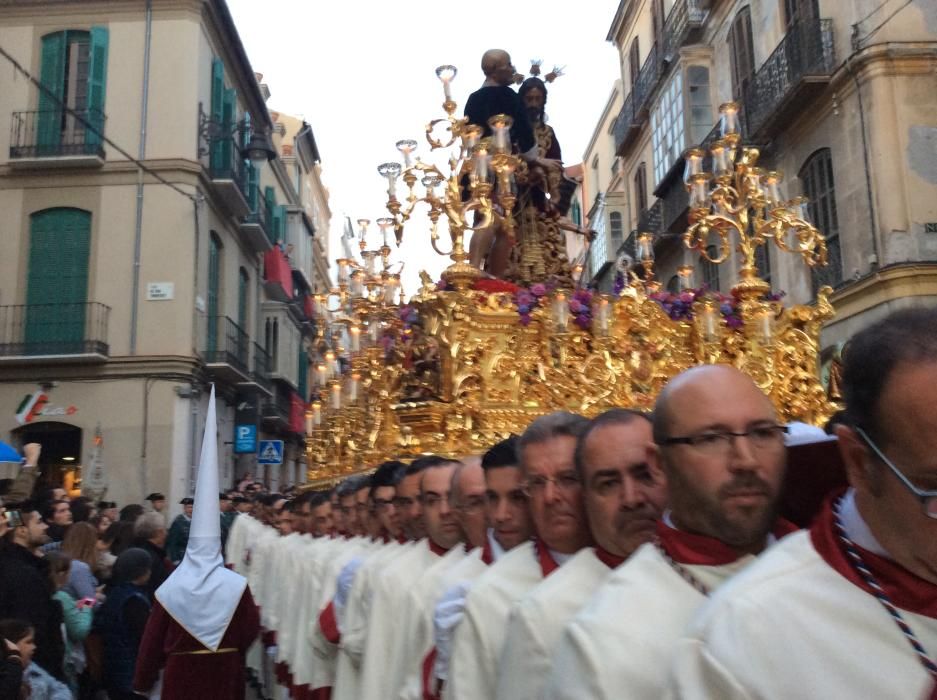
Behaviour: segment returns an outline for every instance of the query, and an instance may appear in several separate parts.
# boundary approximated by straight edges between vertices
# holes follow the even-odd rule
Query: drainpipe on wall
[[[132,273],[132,285],[130,331],[129,354],[136,355],[141,257],[144,193],[143,174],[139,169],[136,196],[136,217],[134,237],[134,255]],[[145,29],[143,78],[141,102],[141,115],[138,160],[145,161],[148,102],[148,86],[150,63],[150,54],[152,30],[152,0],[146,0],[145,19]]]

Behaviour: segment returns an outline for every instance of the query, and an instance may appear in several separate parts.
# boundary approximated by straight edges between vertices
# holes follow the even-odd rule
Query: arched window
[[[705,257],[701,257],[701,265],[703,281],[708,288],[713,291],[720,291],[719,265],[712,262]],[[709,245],[706,250],[707,255],[711,258],[718,258],[719,252],[715,245]]]
[[[742,99],[754,73],[755,65],[750,7],[746,6],[737,13],[729,31],[729,37],[732,77],[733,96],[737,99]]]
[[[88,293],[88,275],[91,225],[91,213],[85,210],[70,208],[51,208],[30,215],[29,254],[27,276],[25,342],[39,354],[75,353],[80,349],[76,346],[84,340]]]
[[[623,242],[623,229],[622,216],[620,212],[614,211],[609,213],[609,225],[612,249],[616,252]]]
[[[811,221],[826,237],[828,266],[813,268],[813,283],[814,293],[824,284],[835,287],[842,283],[842,257],[831,152],[829,148],[823,148],[813,153],[802,166],[799,176],[803,184],[803,193],[808,199],[808,214]]]

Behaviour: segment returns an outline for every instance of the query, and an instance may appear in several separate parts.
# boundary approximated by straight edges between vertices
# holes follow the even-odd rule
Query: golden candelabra
[[[450,158],[448,174],[413,157],[413,141],[398,142],[405,163],[380,166],[388,180],[388,208],[392,216],[379,220],[385,244],[378,250],[366,251],[367,220],[359,220],[362,263],[339,259],[339,287],[317,299],[317,309],[330,319],[331,339],[316,370],[319,398],[310,406],[307,448],[313,486],[373,467],[382,460],[431,452],[454,456],[478,453],[545,413],[565,408],[590,416],[612,407],[651,408],[664,383],[682,370],[703,363],[728,363],[749,374],[773,401],[782,419],[822,424],[837,408],[818,379],[820,326],[833,315],[829,287],[820,288],[815,305],[784,307],[757,273],[756,249],[771,240],[782,250],[799,254],[809,266],[826,264],[824,236],[804,217],[805,199],[784,200],[780,197],[781,174],[757,169],[758,150],[739,147],[736,105],[723,105],[721,137],[709,147],[713,172],[703,173],[703,149],[687,150],[685,180],[691,205],[684,243],[717,265],[730,260],[734,248],[740,255],[739,281],[727,297],[692,289],[693,266],[678,269],[683,315],[670,316],[654,273],[654,236],[646,232],[637,237],[635,272],[615,295],[535,285],[528,290],[505,283],[476,283],[479,272],[466,263],[463,232],[486,224],[495,215],[489,180],[480,176],[482,164],[494,170],[499,186],[514,164],[502,142],[508,125],[502,120],[492,125],[493,140],[479,139],[480,130],[452,116],[456,108],[448,90],[455,68],[437,69],[445,89],[447,117],[430,123],[425,132],[432,148],[445,148],[462,139],[458,155]],[[391,266],[387,238],[392,228],[399,240],[418,203],[427,203],[434,248],[438,253],[436,223],[445,213],[452,241],[451,264],[439,286],[422,272],[422,285],[407,305]],[[396,181],[401,175],[408,191],[403,203],[396,199]],[[441,122],[452,135],[444,143],[433,135]],[[716,256],[706,253],[711,238],[718,242]],[[463,183],[467,182],[470,197],[462,202]],[[414,191],[419,179],[426,189],[421,196]],[[471,211],[479,216],[469,225]]]
[[[387,180],[387,208],[393,220],[397,244],[402,243],[404,228],[418,206],[425,204],[431,225],[431,245],[438,254],[450,257],[453,262],[442,274],[446,282],[458,290],[467,290],[480,276],[480,270],[468,263],[469,257],[465,245],[465,232],[481,230],[499,222],[504,234],[513,237],[515,225],[512,214],[516,198],[513,192],[514,174],[523,161],[511,152],[510,129],[513,121],[510,116],[499,114],[489,118],[490,137],[482,138],[484,128],[454,116],[457,106],[451,97],[451,84],[457,73],[455,66],[445,65],[437,68],[436,73],[443,85],[445,117],[432,119],[425,128],[425,136],[431,152],[440,152],[446,156],[444,167],[429,163],[414,155],[418,144],[412,139],[399,140],[395,145],[403,157],[403,163],[387,162],[378,166],[378,173]],[[446,252],[439,248],[439,224],[444,213],[452,247]],[[407,191],[402,203],[398,198],[398,179],[402,179]]]

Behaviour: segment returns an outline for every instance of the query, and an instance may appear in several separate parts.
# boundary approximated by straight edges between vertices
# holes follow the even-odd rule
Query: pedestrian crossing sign
[[[282,464],[283,460],[283,454],[284,444],[282,440],[261,440],[259,443],[257,463],[265,465],[268,464],[273,465]]]

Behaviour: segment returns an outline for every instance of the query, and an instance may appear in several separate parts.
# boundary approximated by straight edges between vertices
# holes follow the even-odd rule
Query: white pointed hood
[[[224,567],[221,550],[216,414],[214,385],[212,385],[198,470],[192,519],[186,552],[182,562],[155,592],[155,597],[176,622],[200,642],[213,651],[217,651],[247,585],[247,580],[242,576]]]

